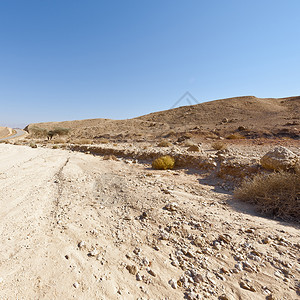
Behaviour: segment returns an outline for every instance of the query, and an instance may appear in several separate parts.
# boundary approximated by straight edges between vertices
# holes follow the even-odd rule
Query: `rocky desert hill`
[[[30,132],[35,128],[43,128],[49,130],[55,128],[66,128],[70,129],[70,136],[74,138],[87,138],[91,139],[104,138],[108,138],[118,140],[149,140],[159,138],[176,136],[187,132],[196,137],[224,137],[237,132],[241,135],[247,138],[252,138],[263,137],[267,138],[278,137],[289,137],[293,139],[300,139],[300,97],[276,98],[257,98],[253,96],[245,96],[212,101],[190,106],[186,106],[164,111],[153,113],[139,117],[125,120],[95,119],[59,122],[38,123],[28,125],[25,129]]]
[[[0,245],[0,299],[110,299],[123,300],[181,299],[196,300],[200,299],[231,300],[241,299],[294,300],[300,297],[300,240],[299,236],[300,204],[300,168],[299,111],[300,97],[276,99],[260,99],[253,97],[240,97],[209,102],[155,113],[128,120],[99,119],[31,124],[26,127],[30,135],[0,142],[0,231],[2,239]],[[163,157],[169,162],[169,169],[159,164]]]

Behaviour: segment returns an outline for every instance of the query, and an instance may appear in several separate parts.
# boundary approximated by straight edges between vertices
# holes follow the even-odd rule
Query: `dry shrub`
[[[55,144],[65,144],[66,142],[66,140],[61,138],[57,138],[52,142]]]
[[[103,160],[113,160],[118,161],[118,158],[114,155],[105,155],[103,158]]]
[[[193,152],[200,152],[200,150],[199,146],[195,145],[191,145],[187,150]]]
[[[235,198],[252,203],[256,204],[261,212],[268,215],[279,217],[285,219],[294,219],[299,221],[300,217],[300,174],[280,171],[282,172],[271,173],[266,175],[258,174],[252,179],[245,180],[240,187],[235,190],[234,194]]]
[[[28,145],[32,148],[37,148],[37,147],[36,143],[32,142]]]
[[[74,144],[84,145],[87,144],[92,144],[92,140],[83,138],[81,139],[77,139],[72,142]]]
[[[212,144],[212,148],[215,150],[225,150],[227,149],[227,145],[222,142],[218,141],[220,142],[216,142]]]
[[[166,156],[162,156],[156,159],[152,162],[152,168],[158,170],[160,170],[173,169],[173,168],[175,164],[175,159],[172,157],[168,155]]]
[[[187,147],[194,146],[195,144],[193,141],[189,140],[188,140],[184,142],[184,146]]]
[[[110,141],[108,139],[102,138],[104,139],[99,139],[98,138],[97,143],[102,144],[108,144]]]
[[[30,128],[29,132],[30,132],[31,137],[42,138],[47,136],[48,132],[45,128],[42,128],[35,126],[31,128]]]
[[[166,137],[176,136],[176,132],[172,130],[166,134]]]
[[[159,142],[157,146],[160,147],[170,147],[172,144],[170,142],[166,141],[163,141]]]
[[[239,133],[234,133],[229,135],[225,138],[228,139],[245,139],[245,136],[244,136]]]
[[[51,148],[54,149],[58,149],[58,147],[59,146],[55,145]]]

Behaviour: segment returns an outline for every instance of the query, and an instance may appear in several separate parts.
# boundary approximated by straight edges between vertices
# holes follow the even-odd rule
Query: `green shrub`
[[[234,194],[235,198],[252,203],[256,204],[261,212],[268,215],[297,220],[300,221],[300,174],[280,171],[282,172],[277,172],[266,175],[258,174],[252,179],[245,180],[240,187],[235,190]]]
[[[30,132],[31,136],[38,138],[42,138],[47,136],[48,133],[46,129],[35,126],[31,128],[30,127]]]
[[[156,159],[152,162],[152,168],[155,169],[160,170],[173,169],[173,168],[175,164],[175,159],[172,157],[168,155],[167,156],[163,156]]]

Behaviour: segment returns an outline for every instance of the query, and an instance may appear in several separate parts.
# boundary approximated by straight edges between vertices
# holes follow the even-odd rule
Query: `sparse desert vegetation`
[[[228,148],[226,144],[223,142],[219,141],[217,142],[216,142],[212,144],[212,148],[215,150],[226,150]]]
[[[268,174],[261,174],[255,175],[252,179],[248,179],[243,182],[240,187],[235,190],[235,197],[240,200],[252,203],[256,205],[262,213],[274,217],[281,217],[279,218],[298,220],[300,219],[300,175],[295,173],[289,172],[281,171],[279,172],[275,172]]]
[[[172,157],[168,155],[164,156],[162,156],[156,159],[152,162],[152,165],[153,169],[160,170],[162,170],[173,169],[175,164],[175,159]]]

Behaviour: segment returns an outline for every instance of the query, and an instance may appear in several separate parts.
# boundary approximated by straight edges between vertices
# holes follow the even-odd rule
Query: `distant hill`
[[[221,136],[225,137],[230,134],[236,132],[248,138],[263,137],[288,137],[296,139],[300,139],[300,96],[284,98],[257,98],[253,96],[244,96],[218,100],[157,112],[131,119],[126,120],[92,119],[75,121],[55,122],[31,124],[26,127],[29,132],[35,127],[50,129],[61,127],[71,129],[71,137],[77,137],[96,138],[103,137],[115,139],[146,139],[168,137],[171,133],[175,136],[183,133],[188,132],[196,136]]]

